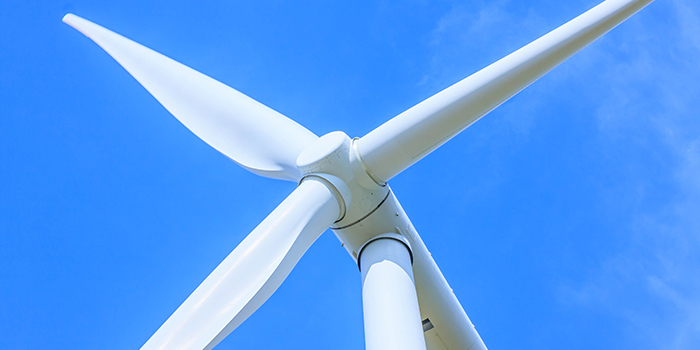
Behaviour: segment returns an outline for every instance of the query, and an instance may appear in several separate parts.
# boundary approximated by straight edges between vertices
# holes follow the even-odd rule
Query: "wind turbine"
[[[63,20],[93,40],[115,59],[171,113],[201,139],[246,169],[261,176],[296,182],[298,186],[205,280],[149,339],[141,349],[212,349],[263,304],[281,284],[314,241],[330,227],[357,264],[361,274],[366,348],[370,350],[388,349],[433,350],[487,349],[387,182],[571,56],[649,4],[654,0],[607,0],[576,18],[520,49],[400,114],[362,137],[352,139],[339,130],[319,137],[294,121],[237,91],[154,51],[73,14],[66,15]]]

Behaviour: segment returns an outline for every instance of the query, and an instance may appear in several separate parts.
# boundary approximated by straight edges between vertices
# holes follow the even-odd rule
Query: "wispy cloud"
[[[590,280],[581,285],[563,287],[564,299],[592,307],[605,306],[608,312],[623,317],[633,333],[647,341],[647,348],[687,349],[700,347],[700,100],[700,19],[696,6],[684,0],[675,0],[665,14],[662,10],[654,23],[639,23],[629,30],[637,43],[623,49],[624,60],[605,52],[605,47],[599,47],[596,58],[605,62],[603,73],[598,77],[607,83],[600,93],[601,103],[598,113],[598,124],[602,143],[617,145],[632,143],[647,155],[630,174],[628,188],[611,190],[611,198],[634,187],[649,188],[651,182],[667,183],[661,196],[654,197],[642,191],[639,200],[648,204],[636,206],[628,224],[629,230],[620,234],[629,235],[627,247],[600,264]],[[635,174],[640,167],[661,166],[662,171],[651,170],[644,174]]]
[[[657,2],[645,10],[645,16],[634,18],[614,33],[614,41],[607,37],[589,48],[569,63],[553,72],[553,85],[577,72],[593,72],[577,79],[598,87],[580,100],[594,102],[599,144],[606,149],[622,148],[638,158],[623,160],[628,167],[624,183],[605,190],[608,198],[600,204],[613,211],[624,196],[631,203],[621,225],[625,229],[618,233],[625,244],[616,252],[594,263],[588,279],[561,286],[561,302],[581,308],[603,309],[607,313],[624,320],[628,339],[634,339],[641,348],[683,349],[700,348],[700,98],[700,26],[699,5],[689,0],[674,0],[669,2]],[[552,27],[536,11],[528,10],[526,19],[515,17],[507,8],[511,2],[506,0],[487,3],[456,4],[440,19],[432,33],[429,42],[434,51],[428,71],[421,84],[439,86],[451,83],[456,71],[465,76],[532,40],[533,31],[542,34]],[[536,116],[519,112],[510,122],[525,134]],[[519,102],[520,109],[546,101],[542,96],[530,96],[526,102]],[[472,57],[472,52],[482,52],[485,45],[493,46],[491,57]],[[516,30],[504,24],[518,20],[526,30]],[[622,151],[613,157],[624,158]]]
[[[487,2],[455,2],[450,10],[440,18],[431,34],[428,41],[432,54],[428,70],[421,83],[426,84],[434,83],[438,84],[451,83],[456,71],[463,75],[473,73],[475,68],[482,68],[532,40],[530,32],[544,30],[546,23],[535,11],[528,10],[524,18],[522,13],[514,15],[511,9],[510,0],[499,0]],[[488,57],[481,55],[475,55],[476,52],[483,52],[485,47],[489,47],[492,54]],[[517,22],[518,26],[506,25]]]
[[[697,12],[697,4],[696,7],[691,6],[687,0],[675,0],[673,3],[675,7],[679,22],[679,26],[682,31],[684,38],[696,48],[694,49],[700,50],[700,19]]]

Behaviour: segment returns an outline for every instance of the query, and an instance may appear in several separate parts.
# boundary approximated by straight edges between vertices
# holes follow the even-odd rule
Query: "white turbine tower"
[[[298,186],[204,281],[148,340],[142,349],[211,349],[261,306],[281,284],[298,261],[320,234],[330,227],[361,270],[366,343],[367,350],[432,350],[487,349],[483,342],[386,182],[421,159],[534,81],[653,1],[649,0],[608,0],[522,48],[420,103],[383,124],[363,137],[351,139],[344,132],[335,132],[319,137],[294,121],[237,91],[205,75],[91,22],[69,13],[63,20],[93,40],[115,59],[171,113],[201,139],[243,167],[258,175],[297,182]]]

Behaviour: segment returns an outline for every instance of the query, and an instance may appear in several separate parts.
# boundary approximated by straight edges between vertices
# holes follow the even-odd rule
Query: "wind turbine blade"
[[[653,1],[649,0],[608,0],[513,53],[442,91],[390,120],[357,141],[357,146],[367,167],[376,181],[385,182],[418,161],[521,90]]]
[[[205,75],[148,48],[89,21],[68,13],[62,20],[84,34],[98,44],[120,64],[172,114],[183,124],[201,139],[251,172],[268,177],[296,181],[301,178],[295,162],[300,152],[318,137],[307,129],[290,119],[245,95]]]
[[[240,244],[204,281],[166,321],[141,349],[145,350],[162,349],[192,350],[211,349],[222,340],[265,302],[280,285],[313,242],[339,217],[340,209],[334,194],[322,183],[312,179],[304,182],[288,197],[257,227]]]
[[[408,238],[412,248],[413,258],[413,270],[416,289],[427,347],[430,350],[455,350],[459,349],[478,350],[487,350],[483,341],[444,277],[421,238],[413,226],[410,225]]]

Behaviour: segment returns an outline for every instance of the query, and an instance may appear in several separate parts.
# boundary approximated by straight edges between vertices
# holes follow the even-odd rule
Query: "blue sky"
[[[256,177],[225,158],[185,129],[98,46],[60,21],[67,11],[88,18],[226,83],[303,124],[318,135],[337,130],[359,137],[415,104],[542,35],[597,4],[597,0],[487,1],[364,1],[146,2],[142,1],[2,2],[0,15],[0,349],[137,349],[220,262],[293,189],[295,184]],[[396,194],[489,348],[699,349],[700,343],[700,4],[691,0],[657,1],[390,182]],[[330,230],[319,239],[272,298],[217,348],[224,349],[357,349],[363,347],[360,274]]]

